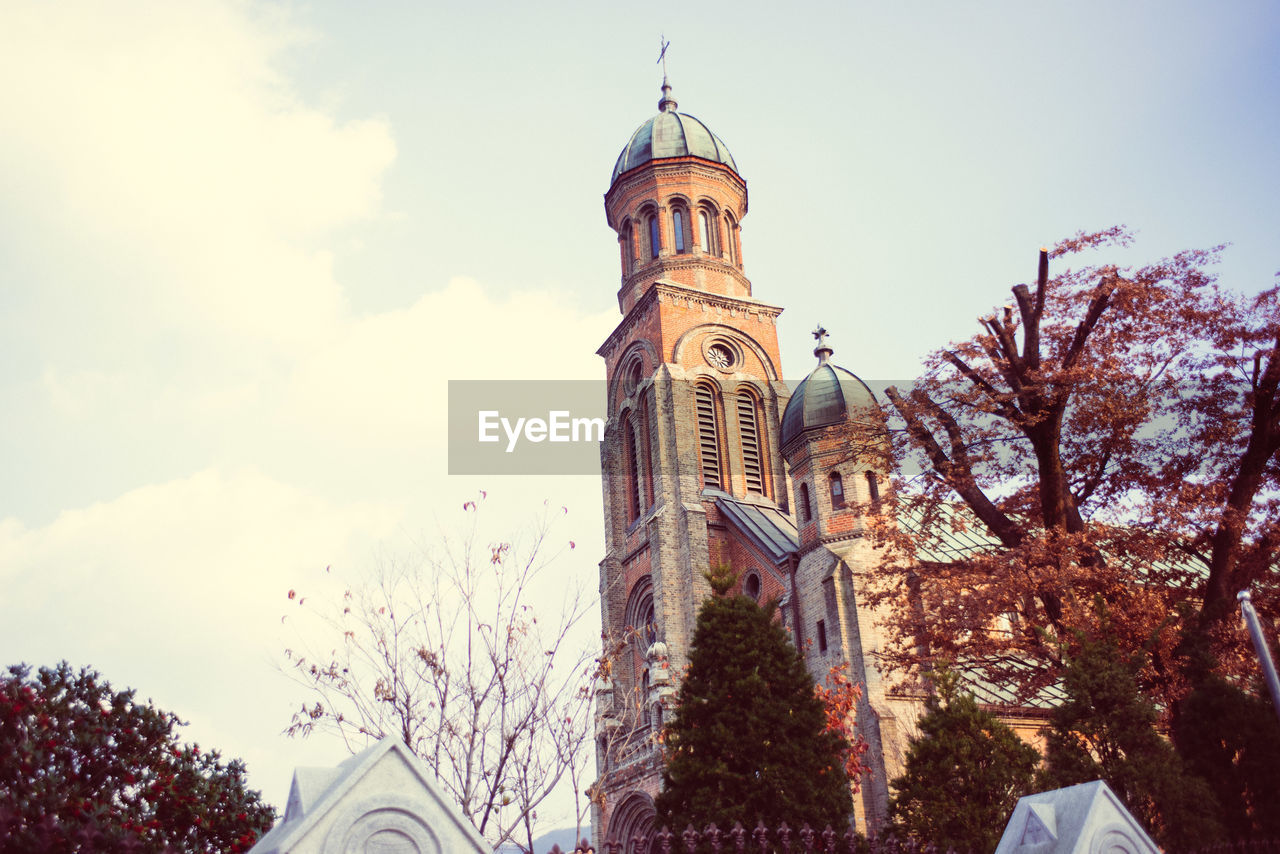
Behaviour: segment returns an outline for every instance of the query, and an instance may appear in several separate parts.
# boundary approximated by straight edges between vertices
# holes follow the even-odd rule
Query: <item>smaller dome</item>
[[[677,103],[671,96],[671,88],[664,79],[663,97],[659,104],[660,112],[637,129],[619,156],[610,182],[611,186],[623,173],[652,160],[688,156],[695,156],[725,165],[737,173],[736,164],[725,143],[697,118],[676,112]]]
[[[856,420],[860,411],[875,410],[878,406],[874,395],[864,382],[853,373],[828,361],[833,351],[823,343],[814,351],[820,363],[793,391],[784,412],[781,423],[781,444],[785,449],[806,430]],[[826,333],[823,329],[820,343]]]

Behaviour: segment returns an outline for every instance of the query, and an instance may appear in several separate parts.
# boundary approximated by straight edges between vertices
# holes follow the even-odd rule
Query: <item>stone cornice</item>
[[[801,547],[798,553],[802,557],[819,548],[823,548],[834,543],[863,539],[866,535],[863,531],[834,535],[827,535],[817,538],[817,540],[807,545]]]
[[[745,214],[748,207],[747,185],[744,178],[726,165],[691,155],[681,157],[650,160],[622,174],[611,186],[604,196],[607,213],[614,198],[625,195],[634,187],[644,185],[657,179],[659,175],[697,178],[722,184],[743,194],[743,208],[741,213]]]
[[[661,281],[662,274],[669,270],[705,270],[722,275],[727,275],[741,284],[750,292],[751,282],[739,268],[718,256],[699,252],[698,253],[665,254],[651,260],[630,276],[624,277],[619,291],[624,292],[630,289],[635,283],[657,275],[654,281]]]
[[[680,305],[724,310],[730,313],[745,316],[753,315],[768,322],[774,322],[784,309],[754,300],[733,297],[710,293],[658,279],[649,287],[597,351],[597,355],[607,359],[611,358],[634,325],[656,306],[661,304]]]

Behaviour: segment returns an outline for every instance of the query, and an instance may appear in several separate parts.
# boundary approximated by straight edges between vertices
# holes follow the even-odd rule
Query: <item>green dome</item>
[[[736,173],[737,167],[727,146],[700,120],[692,116],[676,112],[677,102],[670,97],[671,87],[664,82],[662,99],[659,103],[660,112],[637,129],[619,156],[611,180],[611,186],[623,173],[653,160],[689,156],[694,156],[726,165]]]
[[[879,408],[874,395],[864,382],[853,373],[828,361],[832,349],[821,344],[815,352],[819,359],[819,364],[793,391],[783,414],[781,425],[781,444],[784,449],[808,429],[828,426],[857,419],[857,412]]]

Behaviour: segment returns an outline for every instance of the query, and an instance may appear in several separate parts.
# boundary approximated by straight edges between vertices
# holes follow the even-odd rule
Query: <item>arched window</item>
[[[700,461],[704,488],[722,488],[717,417],[715,402],[715,395],[711,387],[700,383],[695,388],[695,399],[698,429]]]
[[[706,208],[699,211],[700,242],[703,252],[707,254],[715,254],[714,234],[713,223],[713,216]]]
[[[660,249],[659,224],[658,218],[656,214],[651,214],[648,218],[648,227],[650,252],[651,258],[658,258]]]
[[[878,507],[880,499],[880,493],[876,474],[872,471],[867,471],[865,475],[868,488],[868,493],[873,509]]]
[[[627,478],[626,489],[627,493],[628,523],[634,522],[640,517],[643,488],[640,464],[639,443],[637,439],[634,421],[629,415],[623,424]]]
[[[738,394],[737,405],[744,479],[747,490],[764,495],[764,480],[759,423],[759,409],[755,397],[749,392],[743,391]]]
[[[725,237],[726,255],[731,264],[738,264],[737,249],[737,229],[736,224],[732,216],[726,212],[725,217]]]
[[[801,483],[799,493],[800,516],[802,522],[807,522],[811,520],[812,514],[809,490],[807,483]]]
[[[681,207],[674,207],[672,210],[672,218],[674,241],[674,249],[677,254],[682,254],[687,251],[686,228],[686,211]]]
[[[629,218],[623,221],[619,234],[619,240],[623,274],[629,274],[634,268],[633,224]]]
[[[627,396],[633,395],[643,379],[643,362],[641,358],[635,357],[627,367],[624,374],[623,387]]]
[[[762,586],[760,576],[757,572],[752,571],[745,578],[743,584],[743,591],[746,596],[755,601],[759,601]]]
[[[837,509],[845,507],[845,499],[841,475],[837,472],[832,472],[829,477],[831,504],[833,508]]]
[[[637,581],[629,595],[624,618],[633,633],[631,637],[635,642],[639,660],[643,661],[648,648],[658,640],[652,582],[651,576],[645,575]]]
[[[626,476],[626,489],[628,513],[628,522],[633,523],[640,517],[641,512],[652,506],[651,476],[649,463],[647,426],[648,420],[642,407],[626,414],[623,421],[624,465]]]

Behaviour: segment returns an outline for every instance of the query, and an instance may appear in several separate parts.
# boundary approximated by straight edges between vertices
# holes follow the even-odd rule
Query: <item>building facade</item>
[[[748,210],[747,186],[725,144],[703,122],[679,110],[665,79],[658,114],[637,128],[618,158],[604,202],[609,226],[617,235],[622,273],[618,299],[622,320],[597,352],[606,363],[608,418],[602,454],[606,554],[599,567],[607,676],[597,702],[597,767],[592,824],[599,851],[607,838],[625,842],[650,829],[662,774],[656,739],[686,664],[699,604],[712,592],[703,574],[712,566],[727,564],[738,574],[737,591],[761,601],[777,599],[783,621],[817,679],[842,663],[865,689],[858,717],[872,770],[856,802],[856,820],[863,830],[883,823],[888,805],[887,781],[899,772],[914,702],[892,695],[877,669],[875,616],[859,604],[860,578],[877,563],[866,529],[878,511],[883,469],[875,446],[874,396],[855,375],[833,364],[824,329],[815,331],[817,364],[793,390],[784,383],[775,322],[783,309],[756,299],[745,269],[740,225]]]

